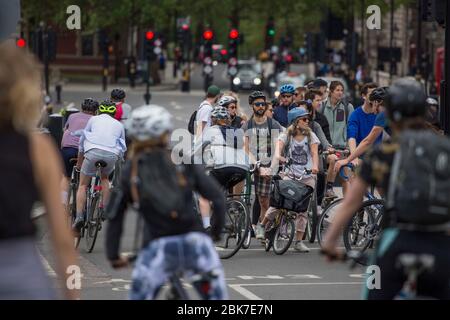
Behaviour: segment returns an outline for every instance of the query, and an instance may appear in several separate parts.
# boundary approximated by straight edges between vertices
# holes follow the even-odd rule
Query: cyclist
[[[237,100],[235,97],[227,95],[223,95],[219,100],[217,104],[219,106],[226,108],[228,113],[229,113],[230,119],[230,126],[237,129],[241,127],[245,122],[237,113]]]
[[[384,101],[388,94],[388,87],[381,87],[372,91],[369,96],[369,100],[372,106],[373,112],[377,114],[372,128],[368,135],[362,140],[354,151],[346,159],[342,159],[336,162],[334,166],[334,170],[335,174],[339,171],[342,166],[346,165],[364,154],[375,142],[383,133],[384,129],[390,136],[391,131],[386,122],[384,108]]]
[[[193,191],[197,191],[204,197],[213,202],[216,219],[212,220],[211,237],[219,240],[224,221],[225,205],[224,196],[217,182],[206,174],[202,165],[175,165],[171,159],[168,145],[173,124],[171,115],[165,108],[154,105],[147,105],[135,109],[131,115],[129,131],[133,139],[130,160],[125,164],[120,187],[125,195],[119,199],[119,205],[107,227],[106,244],[107,257],[113,267],[118,268],[128,266],[128,259],[119,255],[120,240],[122,233],[125,210],[130,201],[134,202],[145,222],[148,238],[140,253],[132,277],[130,299],[154,299],[162,286],[175,271],[181,271],[201,273],[215,271],[217,276],[212,280],[207,299],[228,299],[223,269],[210,237],[205,234],[200,220],[193,209]],[[152,175],[152,182],[145,178],[148,175]]]
[[[96,173],[95,163],[100,160],[104,161],[107,165],[101,169],[102,190],[104,203],[107,203],[110,186],[108,176],[113,172],[115,164],[119,158],[122,158],[126,150],[124,126],[114,118],[117,109],[115,103],[110,100],[105,100],[100,105],[98,110],[99,115],[92,117],[87,124],[80,139],[79,152],[79,160],[77,166],[80,170],[80,180],[77,195],[76,211],[77,211],[76,217],[72,227],[76,230],[80,229],[84,223],[84,211],[86,199],[86,189],[91,179]]]
[[[277,161],[273,161],[272,169],[275,173],[278,168],[278,163],[286,163],[289,159],[293,163],[284,171],[284,179],[293,179],[315,188],[315,176],[319,170],[318,146],[320,143],[318,138],[309,127],[310,116],[306,109],[302,107],[298,107],[291,110],[288,115],[290,124],[286,133],[282,133],[278,139],[275,154]],[[294,249],[301,252],[309,252],[309,248],[302,242],[307,223],[307,213],[298,213],[296,220],[296,240],[294,245]],[[278,211],[276,208],[270,207],[261,223],[264,228],[268,221],[273,221]],[[305,169],[311,170],[313,175],[303,173]]]
[[[367,187],[372,184],[376,184],[387,197],[388,205],[392,200],[394,206],[385,211],[383,218],[383,231],[370,263],[379,266],[381,272],[380,276],[381,286],[378,290],[370,290],[364,289],[364,296],[369,299],[393,299],[402,288],[405,277],[402,269],[396,267],[396,262],[399,255],[403,253],[421,254],[425,253],[432,254],[435,258],[435,265],[432,273],[424,274],[419,277],[417,287],[419,294],[430,296],[440,299],[450,299],[450,236],[448,223],[433,232],[429,224],[413,223],[402,220],[417,214],[413,209],[403,213],[398,209],[410,201],[416,202],[416,193],[409,190],[393,190],[392,187],[406,177],[391,172],[400,172],[401,168],[395,162],[397,152],[405,146],[400,144],[400,140],[405,134],[427,136],[430,144],[439,137],[428,130],[424,119],[426,106],[425,95],[421,86],[413,80],[400,79],[391,86],[386,101],[386,111],[394,132],[393,139],[374,148],[366,154],[355,181],[350,187],[350,191],[346,194],[324,239],[323,250],[331,259],[343,254],[337,247],[340,230],[348,221],[361,204]],[[450,165],[437,160],[436,167],[429,163],[436,171],[448,177],[450,173]],[[395,201],[398,193],[409,196],[401,201]],[[406,163],[410,161],[417,161],[417,154],[407,158]],[[441,206],[440,214],[449,214],[449,207],[446,213]],[[433,214],[418,210],[427,216]],[[427,172],[423,177],[431,179]],[[435,176],[434,183],[440,181]],[[420,191],[427,195],[428,190]],[[421,175],[418,171],[416,179]],[[433,210],[431,205],[428,210]],[[397,168],[393,169],[394,163]]]
[[[36,236],[36,227],[31,218],[33,205],[40,199],[45,204],[47,223],[51,235],[49,238],[54,249],[54,255],[61,287],[67,299],[76,299],[79,295],[79,290],[70,290],[67,284],[71,282],[72,274],[67,272],[70,266],[78,265],[70,230],[67,225],[63,207],[59,198],[61,175],[63,171],[61,164],[60,155],[51,138],[46,135],[35,132],[40,113],[41,87],[41,76],[38,62],[27,52],[8,43],[1,43],[0,48],[0,86],[1,90],[0,103],[2,110],[0,118],[0,147],[4,152],[0,158],[1,175],[0,186],[0,300],[47,300],[59,298],[55,288],[55,283],[50,280],[42,262],[42,257],[37,249],[40,245]]]
[[[229,104],[228,111],[230,112],[231,120],[231,126],[236,128],[240,128],[248,119],[246,115],[242,110],[240,104],[240,100],[237,94],[231,91],[229,91],[224,93],[224,96],[228,96],[234,98],[235,102],[235,108],[233,108],[233,103]]]
[[[267,109],[266,96],[261,91],[253,91],[249,97],[249,103],[253,110],[253,115],[242,127],[245,133],[244,138],[244,150],[249,156],[253,164],[260,160],[261,166],[255,173],[255,191],[260,207],[260,221],[264,216],[266,211],[269,207],[269,199],[271,180],[271,176],[270,167],[273,155],[273,141],[276,141],[278,133],[284,129],[275,119],[269,118],[265,115]],[[253,221],[255,233],[257,239],[264,239],[264,230],[260,225],[256,226],[257,221]]]
[[[273,118],[279,122],[285,129],[288,125],[288,111],[297,106],[294,103],[294,97],[295,89],[293,85],[289,84],[286,84],[281,86],[279,90],[280,92],[280,101],[279,105],[274,108]]]
[[[431,97],[428,97],[426,101],[427,103],[427,108],[426,117],[425,115],[426,120],[430,125],[430,127],[434,130],[439,133],[442,133],[442,129],[439,120],[439,104],[437,100]]]
[[[118,88],[111,90],[111,101],[115,103],[117,108],[116,114],[115,114],[114,118],[117,120],[122,121],[123,124],[125,122],[124,121],[128,119],[131,112],[131,106],[125,103],[125,99],[126,95],[124,90],[119,88]]]
[[[305,100],[305,93],[307,92],[307,88],[305,86],[301,86],[296,88],[295,87],[294,98],[294,102],[298,107],[299,105],[299,103],[303,100]]]
[[[344,86],[340,81],[332,81],[330,84],[330,96],[322,105],[322,109],[321,111],[327,119],[330,126],[331,142],[335,147],[342,147],[346,146],[347,140],[347,126],[348,120],[353,111],[353,106],[349,103],[343,102]],[[333,188],[336,176],[336,173],[332,169],[338,159],[337,155],[331,155],[329,158],[329,169],[327,174],[326,197],[332,198],[336,197]],[[345,191],[347,187],[347,181],[342,181],[343,190]]]
[[[96,114],[99,104],[99,103],[91,98],[86,98],[81,105],[82,112],[71,114],[68,119],[65,125],[63,137],[61,143],[61,152],[65,168],[64,176],[62,182],[62,187],[63,193],[62,198],[63,204],[66,204],[67,198],[68,179],[70,179],[74,164],[69,160],[78,158],[79,137],[76,132],[85,128],[87,123],[92,116]]]
[[[316,89],[312,89],[307,91],[305,95],[305,99],[306,101],[310,100],[311,101],[311,105],[312,107],[310,111],[311,112],[313,117],[312,119],[320,125],[324,133],[327,140],[327,141],[331,143],[331,139],[329,125],[327,118],[320,112],[322,97],[322,92]]]

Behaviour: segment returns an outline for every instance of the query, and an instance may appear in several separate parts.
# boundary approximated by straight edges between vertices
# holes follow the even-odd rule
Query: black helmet
[[[369,98],[370,101],[385,101],[386,98],[388,94],[388,87],[379,87],[375,89],[370,93]]]
[[[92,112],[96,112],[99,106],[99,103],[95,100],[91,98],[87,98],[82,102],[81,107],[83,111]]]
[[[385,106],[389,117],[393,122],[398,122],[405,118],[408,118],[420,116],[424,116],[426,109],[426,96],[421,84],[414,80],[405,79],[401,79],[394,82],[389,89],[389,93],[386,99]]]
[[[115,101],[124,99],[126,95],[124,90],[123,89],[117,88],[118,89],[113,89],[111,92],[111,99],[115,100],[117,100]]]
[[[265,99],[263,100],[266,101],[266,97],[264,93],[260,91],[253,91],[249,96],[249,103],[250,105],[253,104],[254,100],[255,100],[259,98]]]

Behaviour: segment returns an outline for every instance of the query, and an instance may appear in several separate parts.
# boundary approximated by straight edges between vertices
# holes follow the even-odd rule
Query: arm
[[[275,174],[278,170],[279,166],[279,163],[285,163],[287,159],[282,155],[282,151],[284,150],[285,145],[284,141],[283,141],[279,139],[276,144],[274,160],[276,161],[272,161],[271,170],[271,172]]]
[[[322,124],[321,126],[324,133],[326,137],[330,144],[332,144],[332,141],[329,128],[329,123],[327,119],[323,114],[322,116]]]
[[[251,164],[255,164],[257,161],[253,154],[252,154],[250,150],[249,145],[250,140],[248,136],[244,136],[244,149],[245,153],[249,156],[250,162]]]
[[[323,150],[326,150],[331,147],[331,146],[323,131],[321,126],[316,122],[313,122],[314,128],[314,132],[317,136],[320,141],[321,145],[323,146]]]
[[[331,255],[336,255],[340,256],[340,253],[337,248],[337,241],[341,233],[342,228],[346,225],[351,218],[354,213],[358,210],[362,203],[364,194],[368,186],[361,178],[357,177],[354,182],[350,184],[350,188],[346,194],[343,201],[341,205],[338,206],[338,210],[335,215],[335,217],[328,231],[326,232],[322,248],[323,251]]]
[[[70,275],[68,267],[78,265],[71,232],[67,224],[65,212],[59,196],[60,192],[60,181],[63,171],[61,162],[55,146],[47,136],[35,134],[30,137],[31,145],[31,156],[34,170],[35,182],[47,211],[47,217],[52,238],[51,237],[58,268],[58,273],[62,281],[62,288],[66,288],[65,293],[66,298],[71,299],[79,298],[79,291],[75,289],[71,290],[67,289],[67,280]]]
[[[312,167],[312,172],[313,174],[317,174],[319,171],[319,163],[318,148],[318,144],[314,143],[315,144],[311,144],[311,148],[312,162],[313,162]]]

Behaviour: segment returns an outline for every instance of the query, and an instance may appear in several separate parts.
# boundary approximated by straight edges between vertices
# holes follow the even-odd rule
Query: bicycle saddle
[[[101,160],[97,161],[96,160],[95,166],[97,167],[101,166],[100,167],[104,168],[108,165],[107,164],[105,161]]]

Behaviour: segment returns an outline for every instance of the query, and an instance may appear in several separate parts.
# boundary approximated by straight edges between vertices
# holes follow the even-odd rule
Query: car
[[[255,61],[247,60],[241,60],[237,62],[236,69],[236,74],[231,77],[231,91],[237,92],[240,90],[264,90],[264,81],[261,63]]]
[[[291,72],[283,71],[284,72],[280,72],[276,78],[276,84],[277,88],[273,93],[275,97],[278,97],[279,93],[278,88],[286,84],[292,84],[295,88],[299,87],[304,86],[306,79],[307,78],[305,74],[300,74],[295,72]]]

